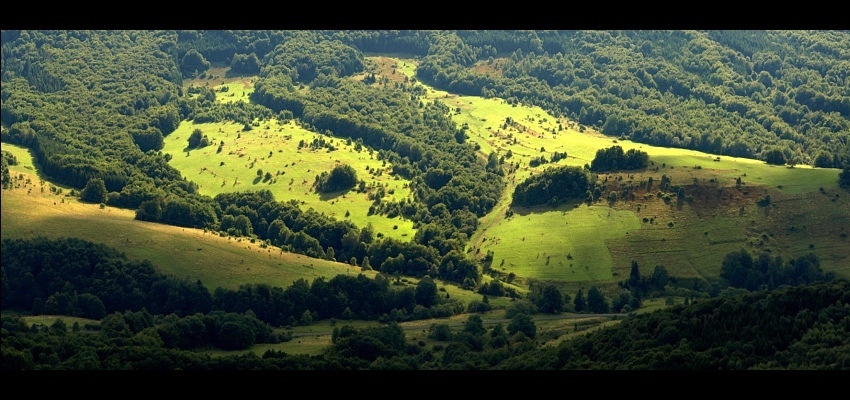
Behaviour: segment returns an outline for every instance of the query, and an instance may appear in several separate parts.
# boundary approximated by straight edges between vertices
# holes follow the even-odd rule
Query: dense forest
[[[840,168],[839,185],[850,189],[850,34],[846,31],[483,31],[161,30],[93,31],[3,30],[0,46],[0,140],[28,147],[45,178],[76,189],[84,201],[135,210],[137,219],[255,238],[288,251],[354,264],[380,272],[380,280],[344,276],[294,284],[286,289],[260,285],[227,292],[158,275],[151,264],[127,260],[117,251],[78,241],[3,241],[3,308],[103,319],[100,327],[25,329],[20,319],[3,317],[3,368],[365,369],[544,368],[847,368],[848,299],[846,283],[815,284],[835,278],[821,272],[814,255],[788,260],[743,252],[728,255],[722,266],[726,287],[712,287],[710,297],[692,305],[622,322],[617,328],[551,349],[537,349],[527,313],[520,311],[514,325],[482,332],[472,315],[465,334],[449,335],[440,327],[432,333],[447,340],[442,361],[407,343],[395,322],[467,312],[466,306],[431,294],[430,278],[445,280],[484,294],[512,295],[502,287],[483,283],[481,262],[464,251],[482,216],[492,211],[506,189],[505,164],[495,153],[481,156],[452,119],[453,110],[440,101],[426,101],[417,80],[454,93],[501,98],[511,104],[535,105],[616,138],[762,160],[771,164]],[[399,201],[376,201],[371,212],[413,220],[416,233],[408,242],[385,237],[368,226],[356,226],[260,191],[207,196],[168,162],[173,155],[162,153],[165,138],[183,122],[237,122],[248,132],[258,120],[292,120],[322,135],[340,137],[373,150],[377,159],[392,165],[392,173],[409,181],[412,197]],[[591,172],[645,168],[646,154],[615,147],[601,151],[585,169],[551,169],[515,186],[515,205],[533,205],[599,197]],[[288,339],[272,332],[275,328],[329,318],[383,320],[387,326],[369,331],[342,327],[327,355],[313,358],[280,354],[211,358],[187,350],[212,347],[233,349]],[[219,102],[210,88],[184,89],[183,80],[202,76],[215,64],[258,77],[249,102]],[[414,78],[393,84],[347,79],[364,71],[366,52],[406,53],[420,61]],[[664,288],[663,271],[654,280],[623,282],[632,295],[608,301],[593,291],[593,310],[634,310],[651,289]],[[589,291],[569,296],[542,286],[526,300],[545,312],[584,309]],[[321,192],[356,189],[356,171],[343,168],[315,178]],[[394,290],[389,275],[421,277],[422,288]],[[10,182],[8,167],[17,161],[4,151],[2,162],[4,188]],[[621,346],[625,335],[640,337],[643,348]],[[749,332],[738,341],[723,336],[726,329]],[[725,298],[731,289],[754,291],[747,296]],[[804,357],[827,345],[815,361]],[[211,144],[196,136],[189,147]],[[782,333],[772,326],[796,326]],[[761,313],[743,312],[756,304]]]

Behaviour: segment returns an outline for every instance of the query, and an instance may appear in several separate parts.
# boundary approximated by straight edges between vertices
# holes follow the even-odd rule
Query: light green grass
[[[623,236],[632,230],[640,228],[640,222],[632,212],[615,210],[600,206],[580,206],[574,209],[571,203],[554,209],[547,207],[528,209],[517,209],[514,215],[487,229],[481,251],[493,251],[493,269],[507,273],[513,272],[520,277],[529,277],[549,281],[578,282],[608,281],[612,279],[612,256],[606,245],[606,240]]]
[[[503,156],[510,150],[513,156],[505,163],[519,163],[519,169],[508,177],[508,185],[502,198],[491,213],[481,218],[479,230],[472,237],[470,250],[495,251],[493,266],[498,271],[502,258],[506,258],[506,272],[513,272],[522,277],[549,280],[564,280],[563,275],[539,265],[538,253],[556,254],[562,248],[586,249],[594,257],[585,274],[578,271],[568,273],[577,280],[622,280],[628,273],[632,260],[637,260],[646,274],[656,265],[663,265],[678,276],[700,278],[719,276],[721,258],[728,252],[738,250],[764,231],[778,231],[784,222],[792,220],[810,221],[807,237],[798,231],[788,239],[776,240],[771,249],[792,258],[811,250],[821,257],[823,269],[845,276],[850,275],[850,260],[844,248],[847,241],[838,236],[841,230],[850,230],[848,208],[834,202],[821,202],[818,206],[789,208],[783,219],[774,218],[755,223],[758,227],[749,227],[756,216],[755,196],[739,194],[734,204],[699,212],[686,206],[680,210],[665,206],[637,213],[636,202],[618,203],[612,211],[613,224],[606,221],[571,231],[555,227],[568,227],[571,218],[544,206],[529,217],[505,219],[515,186],[535,173],[557,165],[583,166],[590,163],[599,149],[620,145],[624,150],[637,149],[647,152],[654,164],[646,172],[637,174],[636,183],[651,175],[657,183],[663,175],[671,176],[673,185],[691,185],[696,177],[702,184],[713,179],[721,186],[734,187],[736,177],[741,177],[745,190],[762,193],[769,189],[773,197],[804,198],[824,187],[829,193],[837,191],[838,169],[772,166],[758,160],[714,155],[691,150],[653,146],[606,136],[567,120],[559,120],[538,107],[514,106],[499,98],[487,99],[475,96],[458,96],[426,86],[429,99],[444,102],[455,114],[453,118],[459,126],[467,126],[468,141],[478,144],[482,158],[493,152]],[[569,158],[529,168],[529,159],[543,155],[548,159],[556,152],[567,152]],[[416,60],[404,59],[399,70],[413,77]],[[659,222],[653,225],[639,223],[644,216],[658,216]],[[532,244],[516,243],[516,238],[547,238]],[[578,214],[584,207],[567,214],[583,219],[595,214]],[[736,215],[739,205],[745,205],[747,212],[742,216]],[[767,247],[751,247],[754,253]],[[508,117],[515,123],[504,126]],[[665,223],[673,221],[675,226],[669,228]],[[809,242],[818,242],[812,250]],[[626,176],[634,173],[613,173]]]
[[[15,175],[24,173],[24,179],[30,179],[29,185],[19,180],[16,188],[2,191],[1,201],[0,238],[28,239],[41,236],[51,238],[75,237],[112,247],[124,253],[132,259],[148,259],[163,273],[193,281],[200,280],[209,288],[221,287],[235,289],[244,284],[266,283],[272,286],[288,287],[294,281],[301,278],[311,281],[318,277],[331,278],[339,274],[364,274],[373,277],[376,273],[345,264],[285,252],[273,247],[263,248],[246,240],[222,237],[199,230],[134,220],[135,211],[108,207],[102,209],[97,205],[80,202],[77,198],[52,193],[48,190],[41,191],[41,180],[26,170],[11,168]]]
[[[31,173],[35,173],[36,170],[30,150],[24,147],[7,143],[0,143],[0,148],[2,151],[6,151],[14,155],[17,161],[17,165],[10,166],[10,171],[23,171]]]
[[[768,165],[764,162],[745,158],[722,156],[691,150],[653,146],[602,135],[589,127],[580,132],[578,124],[554,117],[539,107],[522,105],[514,106],[499,98],[489,99],[477,96],[459,96],[425,86],[428,90],[428,98],[440,100],[453,110],[460,110],[452,119],[460,126],[467,125],[469,141],[481,146],[481,153],[485,155],[495,152],[504,156],[510,149],[515,156],[505,161],[514,163],[521,162],[521,168],[514,179],[520,183],[536,169],[528,167],[529,158],[544,155],[550,159],[553,152],[568,152],[568,159],[559,161],[556,165],[569,165],[582,166],[591,162],[599,149],[620,145],[624,150],[635,149],[645,151],[656,164],[678,167],[692,167],[698,165],[731,183],[739,176],[746,182],[778,188],[784,193],[795,194],[816,191],[821,187],[829,188],[836,187],[839,170],[832,168],[813,168],[806,166],[789,167]],[[417,60],[404,59],[399,61],[399,70],[412,76]],[[502,127],[508,117],[517,123],[518,127]],[[535,170],[549,167],[553,164],[544,164]]]
[[[411,239],[415,232],[412,221],[400,217],[390,218],[384,215],[368,214],[373,201],[369,199],[369,192],[374,193],[378,185],[384,186],[387,193],[383,201],[399,201],[411,197],[408,181],[391,174],[391,165],[377,159],[377,153],[370,153],[366,146],[357,152],[353,143],[349,145],[344,139],[327,137],[307,130],[291,122],[282,125],[276,120],[262,122],[251,131],[244,132],[242,125],[231,123],[216,123],[196,124],[183,121],[178,129],[167,137],[162,151],[173,156],[170,163],[188,179],[198,184],[200,194],[214,196],[220,193],[261,190],[270,190],[278,201],[295,200],[302,204],[302,209],[312,209],[338,219],[347,219],[362,228],[370,224],[383,235],[406,241]],[[347,164],[355,168],[358,178],[366,182],[367,193],[358,193],[354,190],[327,194],[318,193],[313,186],[317,175],[330,171],[338,164]],[[186,149],[188,138],[194,129],[200,129],[211,140],[211,145],[200,149]],[[309,143],[318,138],[332,141],[336,150],[331,152],[326,149],[314,150],[307,148],[297,149],[300,141]],[[266,182],[257,175],[258,170],[271,173],[274,177]],[[222,152],[217,152],[218,146],[223,140]]]

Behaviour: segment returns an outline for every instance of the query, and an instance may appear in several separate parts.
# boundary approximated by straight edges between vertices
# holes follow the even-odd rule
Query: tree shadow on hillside
[[[325,201],[329,201],[334,200],[342,196],[343,198],[349,191],[350,193],[351,189],[347,189],[343,190],[334,192],[320,193],[320,200]]]
[[[234,78],[244,78],[253,77],[260,73],[259,72],[255,73],[237,72],[235,72],[228,68],[225,72],[224,77],[229,79]]]
[[[571,200],[560,201],[554,206],[549,203],[532,206],[517,206],[511,205],[508,209],[507,213],[512,215],[525,216],[532,214],[540,214],[550,212],[563,212],[565,213],[582,206],[589,206],[589,203],[575,199],[569,199]]]

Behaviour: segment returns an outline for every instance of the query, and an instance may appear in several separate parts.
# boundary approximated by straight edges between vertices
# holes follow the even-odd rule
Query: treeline
[[[751,291],[763,289],[771,290],[786,285],[796,286],[821,281],[827,281],[835,279],[835,273],[826,273],[821,269],[818,257],[813,253],[809,253],[803,256],[786,261],[779,255],[774,256],[764,251],[756,257],[743,249],[739,251],[726,254],[722,262],[721,277],[725,278],[732,287],[747,289]]]
[[[117,312],[146,312],[152,315],[174,315],[180,318],[219,311],[228,313],[249,314],[263,323],[275,327],[290,325],[307,325],[330,318],[393,321],[450,316],[464,311],[464,304],[440,294],[435,283],[427,276],[414,286],[402,285],[399,279],[392,283],[384,274],[373,280],[361,274],[356,276],[340,275],[330,278],[317,278],[311,283],[301,279],[284,289],[263,284],[245,285],[235,290],[218,288],[212,292],[199,281],[190,282],[159,273],[149,261],[130,260],[112,248],[73,238],[53,240],[39,238],[30,240],[2,240],[2,306],[4,310],[25,310],[35,315],[46,314],[76,316],[98,320]]]
[[[9,166],[16,165],[18,164],[17,158],[11,153],[7,151],[2,151],[2,155],[0,157],[0,171],[2,171],[2,179],[0,179],[0,182],[2,182],[2,188],[5,189],[9,188],[12,183],[12,177],[10,171]]]
[[[444,323],[431,324],[426,336],[439,343],[429,348],[411,342],[396,322],[373,328],[356,328],[344,324],[334,328],[331,344],[325,352],[317,356],[294,355],[270,349],[260,356],[252,352],[241,355],[210,355],[187,349],[213,341],[208,328],[237,315],[217,313],[180,318],[175,316],[157,317],[145,312],[116,313],[106,317],[99,326],[69,328],[61,319],[47,327],[28,327],[20,317],[6,316],[2,317],[2,367],[6,370],[54,369],[213,370],[228,369],[265,370],[592,370],[636,369],[647,370],[844,370],[850,365],[850,282],[838,281],[703,300],[650,313],[633,315],[617,324],[560,342],[557,346],[540,345],[537,340],[545,338],[529,315],[521,310],[511,310],[510,323],[486,327],[480,314],[470,314],[459,331]],[[226,331],[220,324],[217,341],[228,341]],[[275,339],[290,340],[288,336],[278,335]],[[572,330],[580,330],[577,322]]]
[[[454,93],[504,98],[510,103],[519,102],[541,106],[556,115],[565,116],[608,134],[655,145],[688,148],[719,154],[763,159],[767,151],[779,148],[788,160],[821,167],[841,167],[850,163],[850,145],[843,134],[850,128],[850,92],[847,88],[847,50],[850,36],[840,31],[647,31],[440,31],[416,71],[418,79]],[[497,67],[497,73],[479,73],[470,68],[476,61]]]

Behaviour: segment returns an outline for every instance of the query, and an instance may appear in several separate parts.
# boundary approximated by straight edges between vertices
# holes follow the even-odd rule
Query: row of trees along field
[[[639,31],[635,32],[491,31],[42,31],[2,31],[2,140],[30,147],[42,171],[54,181],[81,189],[93,182],[90,200],[137,210],[138,218],[217,231],[249,231],[239,213],[249,218],[254,235],[269,234],[261,218],[227,208],[242,206],[199,194],[195,185],[167,163],[171,155],[160,152],[164,138],[184,119],[198,122],[237,121],[249,129],[256,119],[296,118],[307,128],[360,141],[394,166],[394,173],[411,181],[412,200],[378,202],[374,212],[413,219],[418,233],[409,245],[382,238],[374,243],[385,247],[422,246],[414,259],[372,259],[373,268],[444,277],[474,288],[479,282],[474,262],[465,258],[462,251],[480,216],[490,211],[503,192],[503,172],[496,156],[482,161],[450,118],[451,110],[439,101],[424,104],[422,88],[411,83],[369,85],[345,78],[364,69],[363,51],[380,49],[402,51],[421,57],[417,78],[456,93],[503,97],[509,101],[540,105],[556,115],[570,117],[614,135],[655,144],[693,148],[722,154],[762,157],[778,149],[787,160],[825,166],[848,165],[848,107],[846,33],[840,32]],[[247,69],[256,56],[260,73],[251,102],[219,103],[210,88],[197,88],[196,98],[183,93],[182,78],[199,74],[213,62],[230,62]],[[331,222],[316,216],[309,225],[284,225],[301,238],[291,240],[292,250],[327,255],[332,246],[334,259],[350,263],[350,254],[338,250],[347,245],[314,232]],[[483,74],[469,67],[489,62],[497,73]]]
[[[254,319],[274,327],[308,325],[315,321],[328,319],[400,321],[450,316],[466,311],[465,305],[439,291],[432,278],[423,278],[415,285],[403,285],[397,277],[393,282],[383,273],[373,280],[364,276],[339,275],[331,278],[320,277],[309,283],[301,278],[285,289],[262,284],[246,285],[235,290],[220,288],[211,291],[199,281],[191,282],[159,273],[149,261],[130,260],[114,249],[74,238],[52,240],[38,238],[30,240],[2,240],[2,306],[4,310],[26,310],[35,315],[47,314],[99,319],[116,312],[142,312],[164,316],[173,314],[181,318],[218,311],[241,314],[249,313]]]
[[[408,306],[413,306],[412,318],[426,309],[451,308],[426,281],[414,288],[390,289],[387,280],[345,276],[308,283],[300,280],[287,290],[257,285],[209,293],[200,282],[193,284],[157,274],[148,262],[129,261],[113,249],[75,239],[39,239],[2,241],[2,304],[5,311],[31,301],[34,312],[100,318],[100,322],[76,322],[70,327],[61,317],[48,326],[36,324],[29,326],[22,317],[3,313],[0,349],[3,370],[58,369],[83,370],[108,369],[208,370],[229,369],[395,369],[487,369],[847,369],[850,340],[850,283],[844,281],[827,282],[817,279],[801,285],[701,299],[655,312],[635,315],[613,326],[562,342],[555,347],[539,344],[550,333],[539,331],[524,301],[512,303],[505,316],[511,321],[487,328],[479,314],[470,314],[460,330],[439,322],[431,325],[426,336],[438,343],[427,349],[424,341],[410,342],[396,320]],[[257,344],[294,340],[292,333],[276,329],[282,318],[292,324],[309,324],[321,313],[342,309],[339,319],[375,317],[383,307],[403,307],[383,316],[387,324],[372,328],[356,328],[343,323],[333,329],[331,346],[318,356],[305,356],[270,350],[260,356],[254,353],[213,355],[197,350],[215,349],[238,350]],[[538,291],[538,304],[551,305],[558,292],[548,287]],[[594,286],[587,293],[587,307],[597,308],[600,296]],[[649,282],[633,274],[627,283],[633,289]]]

